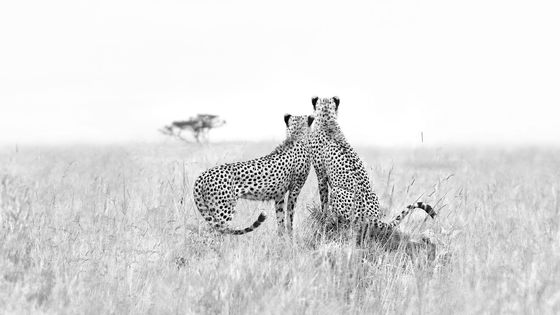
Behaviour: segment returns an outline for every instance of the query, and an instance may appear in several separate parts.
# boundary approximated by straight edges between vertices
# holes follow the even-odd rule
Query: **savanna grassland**
[[[426,219],[425,213],[417,211],[402,223],[401,230],[411,235],[430,234],[438,245],[436,260],[430,264],[415,263],[401,250],[388,252],[378,247],[371,248],[368,255],[361,255],[351,242],[322,241],[310,242],[315,233],[307,227],[309,209],[318,202],[315,173],[311,173],[296,206],[294,238],[277,236],[272,203],[239,201],[233,225],[241,228],[251,224],[262,210],[269,215],[262,227],[245,236],[224,236],[214,233],[201,218],[192,201],[192,187],[195,177],[208,167],[227,162],[249,159],[270,152],[275,143],[230,143],[198,146],[170,143],[143,145],[3,148],[0,153],[0,313],[127,314],[274,314],[405,313],[418,314],[483,313],[560,314],[560,149],[513,149],[421,148],[406,150],[371,148],[357,148],[365,162],[389,219],[406,205],[419,199],[434,205],[439,214],[436,220]]]

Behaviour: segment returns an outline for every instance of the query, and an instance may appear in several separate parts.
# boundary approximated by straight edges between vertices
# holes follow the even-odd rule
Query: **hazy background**
[[[229,124],[210,133],[211,140],[247,140],[280,139],[284,134],[282,117],[284,113],[302,114],[311,112],[310,97],[339,95],[342,99],[340,119],[348,138],[357,143],[380,145],[419,145],[421,130],[427,144],[507,143],[512,144],[559,144],[558,109],[560,102],[560,5],[557,1],[400,1],[326,2],[282,1],[275,5],[261,1],[73,1],[3,1],[0,5],[0,144],[147,141],[162,139],[156,130],[172,120],[185,119],[199,112],[220,114]]]

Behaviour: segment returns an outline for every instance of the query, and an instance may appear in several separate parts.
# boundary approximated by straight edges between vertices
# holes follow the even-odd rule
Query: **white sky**
[[[339,120],[349,140],[356,143],[411,145],[419,143],[421,130],[427,143],[560,143],[560,2],[556,1],[339,1],[278,1],[271,5],[266,1],[17,1],[0,2],[0,143],[108,142],[150,140],[163,137],[155,130],[173,120],[185,119],[199,112],[219,114],[229,123],[210,135],[215,140],[245,140],[280,139],[284,136],[283,113],[304,114],[311,112],[311,95],[341,97]]]

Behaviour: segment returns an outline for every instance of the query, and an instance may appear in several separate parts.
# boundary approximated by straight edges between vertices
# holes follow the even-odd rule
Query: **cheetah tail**
[[[219,229],[220,232],[226,234],[240,235],[245,234],[251,232],[257,228],[265,221],[266,217],[265,213],[263,211],[258,217],[256,221],[251,226],[244,229],[237,229],[225,228]]]
[[[417,208],[422,209],[427,212],[428,215],[433,218],[437,215],[433,208],[429,205],[421,202],[416,203],[408,206],[394,219],[390,223],[386,223],[376,218],[371,221],[359,230],[357,243],[361,244],[369,228],[373,228],[375,232],[376,231],[392,231],[392,229],[399,225],[400,222],[413,210]]]
[[[431,218],[434,218],[436,215],[436,213],[432,206],[428,205],[430,204],[425,204],[422,202],[418,202],[414,205],[407,206],[410,207],[408,208],[413,207],[412,209],[417,208],[424,210]]]
[[[417,202],[417,203],[410,205],[407,206],[405,210],[404,210],[390,223],[389,224],[390,227],[394,227],[398,225],[412,210],[416,209],[416,208],[424,210],[431,218],[433,218],[437,215],[433,208],[429,204],[425,204],[422,202]]]

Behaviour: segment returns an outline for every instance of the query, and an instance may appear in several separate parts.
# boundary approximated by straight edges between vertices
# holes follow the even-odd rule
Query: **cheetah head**
[[[296,116],[288,114],[284,114],[284,119],[287,129],[287,138],[297,138],[307,135],[314,120],[314,116],[303,115],[301,116]]]
[[[312,99],[312,103],[314,110],[314,114],[317,119],[322,120],[329,120],[337,118],[338,109],[340,102],[340,98],[336,96],[329,98],[325,98],[321,99],[315,95]]]

